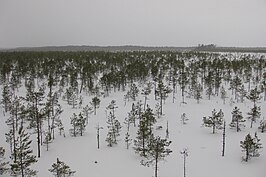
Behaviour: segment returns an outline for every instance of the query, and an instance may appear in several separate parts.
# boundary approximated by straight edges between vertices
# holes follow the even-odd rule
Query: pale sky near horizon
[[[266,0],[0,0],[0,48],[26,47],[47,46],[74,45],[98,45],[102,46],[121,45],[167,46],[195,46],[198,44],[215,44],[219,46],[260,47],[266,47]]]

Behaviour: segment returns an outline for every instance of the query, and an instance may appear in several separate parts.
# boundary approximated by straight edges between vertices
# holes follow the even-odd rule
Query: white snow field
[[[239,132],[234,129],[230,129],[228,125],[231,120],[231,113],[234,107],[238,106],[242,112],[245,119],[253,104],[249,100],[245,99],[243,103],[234,103],[230,105],[229,102],[231,95],[231,91],[227,90],[227,95],[226,104],[223,104],[223,100],[219,97],[212,97],[209,101],[205,95],[198,105],[194,98],[185,98],[187,104],[181,104],[181,94],[179,90],[177,91],[175,103],[172,102],[172,92],[168,97],[163,107],[164,116],[158,119],[156,126],[162,126],[163,128],[159,130],[154,129],[155,135],[159,135],[164,138],[166,134],[166,123],[169,122],[169,128],[171,144],[169,148],[173,151],[165,160],[159,162],[158,176],[163,177],[183,177],[183,157],[180,153],[184,148],[188,148],[188,154],[186,166],[186,177],[266,177],[266,133],[262,134],[258,129],[259,121],[250,128],[250,120],[245,121],[246,128]],[[97,111],[97,115],[91,114],[84,136],[71,137],[68,130],[71,128],[70,121],[70,116],[74,113],[79,113],[81,109],[74,109],[60,98],[60,103],[64,110],[61,116],[65,129],[65,133],[66,137],[59,136],[59,132],[56,132],[56,138],[50,145],[48,152],[45,146],[42,147],[41,157],[36,164],[30,167],[38,171],[37,177],[45,177],[54,176],[48,170],[57,158],[65,162],[71,169],[76,171],[74,176],[79,177],[150,177],[154,176],[154,166],[145,167],[140,164],[141,157],[133,150],[134,144],[127,150],[124,140],[126,131],[124,120],[131,108],[133,101],[130,101],[125,104],[123,97],[126,92],[113,92],[107,97],[101,97],[100,107]],[[106,119],[106,107],[112,100],[116,100],[117,108],[115,114],[123,126],[118,144],[112,147],[108,147],[105,139],[107,134]],[[210,116],[213,109],[219,110],[222,109],[224,113],[224,117],[227,123],[226,132],[226,148],[224,157],[221,156],[222,150],[222,130],[218,130],[216,134],[212,134],[211,128],[202,127],[202,120],[203,116]],[[244,140],[245,136],[250,132],[253,137],[255,132],[257,132],[262,144],[261,155],[245,163],[242,159],[244,153],[240,147],[240,141]],[[5,141],[5,134],[8,130],[5,121],[8,116],[0,115],[0,143],[7,151],[6,157],[8,160],[9,145]],[[261,119],[266,116],[266,102],[262,98],[258,104],[261,108]],[[97,149],[96,130],[97,123],[104,128],[100,132],[100,149]],[[154,95],[152,91],[147,102],[155,111],[155,104]],[[182,113],[185,113],[189,119],[186,125],[181,124],[180,118]],[[32,147],[36,156],[36,148],[36,133],[31,135],[32,141]],[[130,126],[130,137],[134,139],[138,127]],[[83,107],[91,101],[92,96],[82,94],[84,98]],[[139,93],[138,100],[145,100]],[[23,95],[25,91],[20,89],[19,93]],[[0,112],[3,113],[3,108],[0,108]],[[3,175],[3,177],[7,177],[10,175]]]

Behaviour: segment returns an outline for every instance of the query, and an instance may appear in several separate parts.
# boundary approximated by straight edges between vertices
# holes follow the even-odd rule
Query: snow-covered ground
[[[239,103],[229,104],[229,98],[227,100],[225,105],[219,97],[213,97],[209,101],[205,96],[198,105],[195,99],[186,98],[187,104],[180,104],[181,100],[179,91],[175,103],[172,103],[171,94],[163,106],[164,116],[157,121],[156,125],[160,125],[164,127],[159,130],[154,130],[156,135],[163,137],[166,135],[166,123],[169,122],[170,139],[172,143],[169,148],[173,151],[165,160],[159,163],[159,177],[183,177],[183,157],[180,153],[184,148],[188,148],[188,154],[186,166],[187,170],[187,177],[266,177],[266,133],[260,133],[257,128],[260,123],[256,122],[251,130],[250,125],[250,121],[246,121],[246,128],[239,132],[233,129],[230,129],[228,125],[231,120],[231,113],[236,104],[240,109],[246,119],[247,113],[253,105],[249,100],[245,100],[244,103]],[[125,105],[123,98],[125,92],[116,92],[105,98],[101,97],[100,107],[97,111],[97,115],[92,114],[84,136],[71,137],[68,131],[70,127],[70,117],[74,112],[79,113],[82,109],[73,109],[60,98],[60,103],[63,107],[64,112],[61,115],[65,129],[66,137],[60,136],[57,132],[55,141],[50,145],[49,152],[44,145],[42,148],[41,156],[36,164],[32,165],[32,168],[38,170],[38,177],[44,177],[53,176],[48,170],[58,157],[72,168],[71,169],[76,171],[75,176],[80,177],[148,177],[154,176],[154,167],[145,167],[140,164],[141,157],[132,150],[133,143],[127,151],[124,139],[126,131],[126,127],[123,123],[126,116],[131,109],[132,100]],[[106,107],[112,100],[116,100],[117,105],[116,116],[120,121],[123,126],[119,143],[112,147],[108,147],[105,139],[107,134],[106,119]],[[209,116],[214,108],[218,110],[222,109],[224,113],[224,117],[227,123],[226,132],[226,148],[224,157],[221,156],[222,150],[222,131],[220,130],[213,134],[211,128],[202,127],[202,120],[203,116]],[[263,146],[260,157],[253,158],[248,162],[242,162],[243,151],[241,153],[240,142],[249,132],[253,137],[256,130]],[[0,120],[0,143],[8,152],[9,146],[5,141],[5,134],[8,128],[5,123],[5,118],[1,113]],[[97,149],[96,130],[97,123],[104,128],[100,132],[100,149]],[[261,118],[266,117],[266,101],[260,100],[259,106],[261,106]],[[154,111],[156,100],[155,102],[153,92],[149,97],[148,103]],[[182,113],[185,113],[189,119],[186,125],[181,124],[180,118]],[[130,127],[130,136],[134,139],[138,127]],[[32,146],[36,155],[36,135],[32,135]],[[84,94],[84,106],[90,102],[92,97]],[[140,94],[138,100],[144,100]],[[231,92],[227,92],[229,97]],[[6,158],[10,155],[6,153]],[[10,175],[2,175],[6,177]]]

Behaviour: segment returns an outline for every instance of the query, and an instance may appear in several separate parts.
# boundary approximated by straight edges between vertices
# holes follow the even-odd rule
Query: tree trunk
[[[226,133],[225,129],[226,123],[224,120],[223,134],[223,143],[222,156],[226,155],[225,154],[225,141],[226,135],[225,137]]]
[[[155,177],[159,176],[158,175],[158,161],[159,153],[158,155],[159,151],[158,153],[159,149],[159,146],[158,148],[159,144],[157,141],[156,149],[155,162]]]
[[[246,150],[246,156],[245,161],[248,162],[249,155],[249,151],[247,147]]]

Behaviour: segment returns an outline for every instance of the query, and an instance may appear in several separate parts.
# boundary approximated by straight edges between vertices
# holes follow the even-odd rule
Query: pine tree
[[[27,111],[29,115],[31,121],[30,126],[36,128],[37,136],[37,149],[38,159],[41,155],[41,151],[42,137],[42,126],[43,120],[46,115],[46,110],[44,106],[45,104],[42,102],[44,98],[44,92],[45,88],[44,87],[40,87],[38,90],[38,91],[31,90],[31,88],[28,88],[26,98],[28,105]]]
[[[8,162],[3,161],[5,160],[4,155],[5,157],[5,149],[2,147],[0,147],[0,175],[2,175],[8,171],[8,168],[6,167],[8,163]]]
[[[250,158],[250,156],[252,149],[254,145],[254,143],[252,138],[250,134],[248,134],[245,138],[245,139],[244,141],[240,141],[240,147],[244,149],[243,150],[245,153],[245,159],[243,156],[243,159],[247,162]]]
[[[73,176],[75,172],[76,171],[72,171],[68,165],[67,165],[62,161],[60,161],[57,157],[57,161],[54,163],[52,165],[51,169],[48,170],[56,177],[66,177]]]
[[[100,104],[100,99],[97,97],[93,97],[95,98],[92,98],[91,106],[92,105],[94,109],[94,115],[96,115],[96,109],[99,108]]]
[[[245,152],[245,156],[243,158],[244,161],[248,162],[248,160],[252,157],[257,157],[259,156],[259,152],[258,150],[262,148],[262,146],[260,142],[260,140],[257,136],[257,135],[256,133],[254,138],[253,139],[249,133],[245,138],[245,140],[244,141],[240,141],[240,146],[243,150],[241,151]]]
[[[144,88],[143,88],[141,93],[144,97],[144,111],[146,108],[146,103],[148,98],[146,98],[150,95],[152,87],[152,83],[150,82],[148,82]]]
[[[160,102],[160,115],[164,114],[163,113],[163,100],[167,100],[165,99],[167,98],[169,93],[171,93],[171,89],[166,85],[164,85],[164,84],[160,79],[157,87],[156,92],[156,93],[159,97],[160,101],[159,104]]]
[[[141,163],[142,165],[147,166],[154,165],[155,167],[155,177],[158,177],[158,165],[159,161],[164,160],[165,156],[166,157],[172,153],[172,151],[168,148],[167,148],[171,143],[171,141],[167,141],[166,139],[161,139],[159,136],[155,138],[155,137],[152,136],[151,141],[148,145],[148,149],[146,157],[146,160],[142,160]]]
[[[136,152],[140,154],[140,156],[144,156],[145,157],[148,150],[147,147],[152,137],[152,127],[156,121],[156,120],[153,113],[151,108],[147,107],[147,108],[144,113],[141,114],[140,118],[140,122],[138,126],[137,136],[134,142],[135,147],[134,148]]]
[[[37,176],[36,175],[37,171],[33,170],[29,168],[32,164],[37,162],[36,157],[37,156],[32,155],[31,144],[31,142],[33,141],[29,140],[30,136],[28,133],[27,134],[23,128],[24,127],[20,127],[19,132],[18,130],[18,135],[16,139],[15,144],[16,151],[15,151],[17,158],[11,165],[11,169],[14,175],[20,175],[23,177]]]
[[[88,106],[87,104],[84,108],[83,106],[82,113],[86,120],[86,124],[90,123],[89,122],[89,116],[93,111],[92,112],[93,108]]]
[[[70,129],[70,131],[71,135],[76,136],[77,130],[78,129],[77,124],[78,117],[77,116],[74,112],[71,118],[70,116],[70,118],[71,122],[70,122],[73,128],[74,129]]]
[[[130,88],[129,93],[130,96],[133,101],[135,101],[137,96],[138,96],[139,90],[136,85],[136,84],[133,83]]]
[[[112,100],[110,104],[106,107],[106,109],[111,111],[111,112],[115,117],[115,109],[119,108],[118,107],[116,104],[116,101],[114,100]]]
[[[108,146],[112,147],[114,145],[112,144],[117,144],[117,138],[120,134],[121,128],[122,128],[120,123],[112,113],[111,111],[108,117],[107,123],[107,127],[109,130],[107,135],[106,142],[108,142]]]
[[[233,111],[232,112],[232,120],[230,124],[228,125],[232,128],[235,128],[236,127],[237,132],[241,131],[241,127],[245,127],[245,125],[241,123],[245,122],[245,120],[243,118],[242,113],[239,108],[235,107]]]
[[[195,89],[195,96],[194,97],[197,101],[198,104],[201,98],[202,100],[202,91],[203,89],[201,85],[199,84],[198,84]]]
[[[263,148],[262,147],[262,144],[259,142],[262,141],[258,138],[257,133],[256,131],[253,139],[254,145],[252,149],[252,153],[251,156],[254,157],[259,157],[260,155],[259,149]]]
[[[187,118],[186,113],[183,113],[181,116],[181,121],[183,125],[187,124],[187,121],[190,119]]]
[[[266,129],[266,120],[264,119],[260,121],[260,126],[258,127],[261,131],[261,133],[264,133]]]
[[[224,105],[227,97],[227,93],[223,86],[222,87],[220,93],[221,91],[221,98],[223,101],[223,103]]]
[[[81,114],[83,113],[79,113],[76,123],[77,130],[79,131],[81,137],[82,135],[83,137],[84,130],[85,132],[86,122],[86,118]]]
[[[244,101],[245,96],[246,98],[246,93],[247,93],[244,87],[244,85],[243,85],[239,87],[238,92],[240,98],[240,102],[243,103]]]
[[[255,106],[257,102],[257,101],[261,99],[260,94],[261,93],[257,88],[256,86],[255,88],[250,91],[249,95],[247,95],[247,98],[251,101],[253,102],[254,106],[255,108]]]
[[[240,78],[238,78],[240,77],[236,75],[232,80],[230,83],[230,88],[228,88],[232,90],[232,94],[236,95],[235,96],[235,99],[237,99],[237,94],[242,84],[242,82]]]
[[[223,121],[223,113],[221,109],[218,113],[217,113],[215,109],[212,112],[212,116],[209,116],[209,118],[203,117],[203,125],[206,127],[212,127],[213,131],[212,130],[213,135],[216,131],[214,130],[219,129],[223,128],[222,127]]]
[[[255,105],[251,110],[251,111],[247,113],[248,115],[248,119],[250,119],[251,123],[250,129],[251,127],[252,129],[253,123],[257,121],[257,119],[259,119],[261,114],[260,109],[260,107]]]
[[[8,84],[6,84],[3,86],[2,95],[2,99],[1,104],[3,104],[4,110],[6,112],[8,112],[10,109],[11,104],[12,100],[12,94],[11,89],[10,89]]]
[[[131,145],[132,139],[131,139],[128,131],[125,135],[125,139],[126,147],[128,150],[130,145]]]

